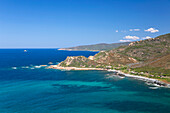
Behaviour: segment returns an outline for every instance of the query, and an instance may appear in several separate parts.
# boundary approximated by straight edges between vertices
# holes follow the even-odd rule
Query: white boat
[[[12,69],[17,69],[17,67],[12,67]]]
[[[29,68],[29,66],[24,67],[27,68]]]
[[[33,66],[36,68],[41,68],[41,66]]]
[[[24,50],[24,52],[27,52],[27,50]]]

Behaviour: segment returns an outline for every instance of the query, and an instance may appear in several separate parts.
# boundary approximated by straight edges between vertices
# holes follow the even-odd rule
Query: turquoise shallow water
[[[59,51],[52,49],[49,50],[28,50],[28,53],[24,54],[22,50],[0,50],[0,57],[1,61],[0,68],[0,113],[120,113],[124,112],[129,113],[170,113],[170,89],[162,88],[155,89],[151,89],[143,81],[137,80],[130,78],[125,78],[123,79],[115,76],[109,77],[109,75],[114,75],[110,72],[102,71],[65,71],[49,69],[39,68],[41,69],[30,69],[32,68],[24,69],[19,67],[26,66],[35,65],[46,64],[51,61],[56,63],[65,59],[67,55],[83,55],[88,56],[96,53],[90,52],[86,52],[78,51],[80,52]],[[14,66],[19,68],[15,69],[12,69]]]

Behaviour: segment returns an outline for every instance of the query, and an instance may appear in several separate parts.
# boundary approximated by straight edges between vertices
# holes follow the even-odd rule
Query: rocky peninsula
[[[87,58],[83,56],[68,56],[65,60],[61,62],[57,65],[52,65],[47,68],[70,70],[111,70],[118,75],[123,76],[132,77],[140,79],[145,80],[149,82],[155,83],[160,86],[168,86],[169,88],[170,78],[170,58],[169,60],[170,54],[170,34],[164,34],[166,35],[157,36],[159,37],[139,41],[133,42],[128,45],[124,46],[121,46],[115,49],[105,51],[101,51],[95,55],[94,56],[90,56]]]

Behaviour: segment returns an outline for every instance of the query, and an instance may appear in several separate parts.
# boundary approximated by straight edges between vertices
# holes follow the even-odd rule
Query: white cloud
[[[134,31],[140,31],[140,29],[134,29]]]
[[[140,29],[131,29],[128,31],[140,31]]]
[[[118,30],[115,31],[118,32]]]
[[[147,36],[142,38],[143,39],[148,39],[153,37]]]
[[[124,39],[127,39],[136,40],[140,38],[136,36],[132,36],[128,35],[129,36],[125,36]]]
[[[132,42],[129,40],[118,40],[121,42]]]
[[[146,30],[143,31],[154,33],[157,32],[159,32],[159,30],[154,28],[150,28]]]

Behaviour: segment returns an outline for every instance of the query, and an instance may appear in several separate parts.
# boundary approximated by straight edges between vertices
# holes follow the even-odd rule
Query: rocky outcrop
[[[99,64],[97,63],[93,60],[90,59],[83,56],[69,56],[66,58],[67,59],[62,62],[58,64],[58,66],[67,67],[94,67]]]
[[[93,60],[94,60],[94,56],[89,56],[88,59]]]

